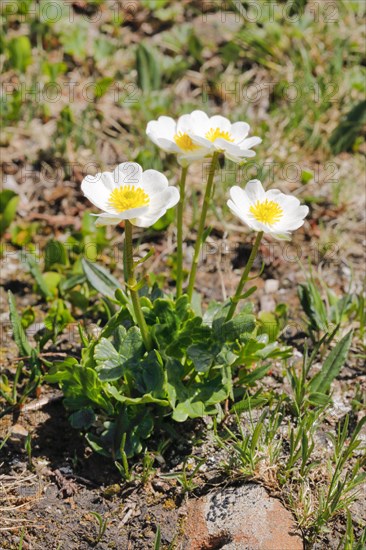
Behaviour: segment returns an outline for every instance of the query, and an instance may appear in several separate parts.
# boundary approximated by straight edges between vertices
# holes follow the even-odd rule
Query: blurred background
[[[131,0],[113,1],[4,0],[2,4],[1,62],[2,66],[1,103],[2,120],[1,159],[4,189],[2,197],[0,230],[7,246],[18,248],[38,245],[42,250],[43,236],[74,235],[81,230],[90,235],[92,231],[89,218],[82,215],[91,206],[80,194],[80,183],[86,174],[111,169],[119,162],[133,159],[147,168],[164,169],[172,182],[176,182],[179,174],[174,159],[157,150],[144,134],[147,122],[163,114],[174,117],[200,108],[211,115],[220,113],[234,121],[247,119],[254,133],[263,139],[262,145],[256,148],[257,156],[236,172],[236,166],[227,161],[218,181],[212,215],[219,238],[229,229],[231,218],[225,206],[228,187],[235,181],[242,184],[254,177],[260,178],[267,187],[276,186],[287,192],[294,192],[311,206],[311,217],[296,240],[318,242],[315,263],[331,249],[328,259],[332,263],[335,243],[338,257],[361,270],[365,228],[362,215],[365,198],[364,160],[366,151],[363,133],[365,126],[365,4],[362,0],[218,1]],[[200,191],[206,174],[205,168],[198,164],[190,168],[190,207],[187,211],[187,223],[194,233]],[[169,223],[169,217],[157,229],[164,229]],[[104,240],[105,230],[100,230],[98,239]]]
[[[344,443],[348,430],[353,430],[364,409],[365,305],[363,280],[365,273],[365,140],[366,113],[365,0],[95,0],[1,0],[1,110],[0,165],[3,185],[0,196],[0,357],[1,433],[8,434],[0,445],[0,466],[33,472],[32,455],[47,485],[27,476],[0,494],[0,508],[4,512],[4,548],[23,548],[12,517],[8,520],[9,505],[27,531],[26,548],[51,548],[59,540],[71,549],[95,546],[94,527],[85,514],[88,510],[113,511],[108,546],[151,548],[158,524],[172,541],[180,521],[173,510],[175,494],[163,483],[150,493],[129,490],[110,504],[116,485],[103,489],[115,476],[104,457],[100,463],[70,427],[56,387],[40,384],[53,361],[79,359],[83,346],[80,327],[93,337],[117,310],[115,291],[123,282],[122,227],[95,228],[90,212],[96,211],[79,190],[83,177],[130,160],[163,171],[176,186],[180,171],[175,158],[158,150],[145,136],[146,123],[164,114],[175,118],[194,109],[249,122],[252,134],[263,138],[255,157],[240,167],[223,160],[215,178],[215,197],[207,219],[213,229],[203,248],[197,283],[206,305],[212,299],[223,301],[234,292],[251,250],[253,233],[232,217],[226,205],[229,186],[257,178],[266,186],[297,195],[311,209],[303,227],[294,233],[291,243],[263,242],[255,268],[257,291],[252,298],[260,336],[292,346],[294,362],[301,360],[307,337],[313,346],[338,325],[342,333],[354,328],[351,354],[332,390],[334,404],[329,406],[316,445],[316,461],[303,471],[311,439],[301,438],[302,471],[289,466],[287,482],[279,465],[262,469],[266,482],[287,500],[303,528],[317,529],[316,518],[325,501],[336,519],[312,548],[341,548],[346,528],[350,548],[365,548],[354,544],[352,520],[339,510],[348,507],[353,480],[360,477],[355,455],[363,453],[351,439],[354,455]],[[138,276],[167,289],[174,289],[176,235],[174,208],[148,230],[135,230],[136,257],[142,257],[154,247],[154,254],[139,269]],[[189,167],[185,216],[185,266],[192,255],[207,169],[205,161]],[[279,405],[289,388],[287,363],[279,362],[267,376],[264,403],[277,391]],[[362,499],[352,505],[355,529],[361,531],[365,511]],[[82,496],[72,501],[73,487],[73,470],[81,474]],[[172,458],[163,468],[177,467],[182,447],[173,444]],[[204,449],[211,461],[207,473],[219,463],[210,445]],[[330,478],[332,452],[343,466]],[[186,478],[192,481],[196,471],[190,462]],[[306,422],[316,429],[312,407]],[[27,518],[17,509],[30,502]],[[158,491],[167,500],[156,508]],[[191,453],[190,435],[184,430],[184,439]],[[335,500],[324,499],[330,486]],[[201,445],[202,423],[195,432]],[[136,505],[146,511],[137,520]],[[165,453],[165,439],[155,446]],[[152,468],[154,457],[140,468]],[[285,416],[284,422],[293,427],[293,418]],[[217,479],[208,477],[210,490]],[[277,408],[271,426],[281,414]],[[101,531],[107,525],[99,515]],[[342,482],[349,487],[342,497]],[[331,442],[324,436],[332,428]]]

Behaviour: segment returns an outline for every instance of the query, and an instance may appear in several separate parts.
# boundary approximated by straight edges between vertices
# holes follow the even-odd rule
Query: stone
[[[272,296],[264,294],[260,298],[260,311],[267,312],[271,312],[275,311],[276,303]]]
[[[249,483],[242,486],[225,488],[195,500],[189,499],[187,506],[187,514],[184,526],[184,536],[181,547],[183,550],[303,550],[303,542],[296,528],[293,516],[281,503],[278,499],[269,496],[265,489],[256,483]]]
[[[28,431],[21,425],[17,423],[18,424],[14,424],[11,428],[10,441],[15,442],[24,441],[28,435]]]
[[[269,294],[277,292],[279,288],[279,281],[275,279],[267,279],[265,282],[264,289],[266,294]]]

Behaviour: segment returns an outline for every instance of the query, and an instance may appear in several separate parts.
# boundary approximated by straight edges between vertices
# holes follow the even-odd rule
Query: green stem
[[[132,224],[127,219],[125,222],[125,263],[127,279],[127,286],[130,292],[133,307],[137,323],[140,329],[145,346],[148,352],[152,349],[152,341],[141,307],[138,291],[136,290],[137,282],[134,272],[133,247],[132,238]]]
[[[217,165],[219,153],[215,152],[213,155],[210,167],[202,209],[199,224],[195,246],[193,259],[190,273],[187,291],[190,300],[191,300],[193,292],[197,270],[199,257],[201,249],[203,232],[204,232],[206,218],[209,205],[212,194],[214,176]]]
[[[226,321],[230,320],[233,316],[235,312],[238,303],[243,292],[244,286],[247,280],[255,259],[257,255],[258,251],[263,235],[263,230],[257,233],[255,242],[252,249],[251,253],[240,280],[236,291],[232,299],[232,302],[227,315]]]
[[[179,187],[180,195],[180,199],[178,204],[177,215],[177,270],[176,287],[177,299],[181,296],[182,292],[183,276],[183,214],[185,195],[185,185],[188,167],[182,167],[181,177]]]

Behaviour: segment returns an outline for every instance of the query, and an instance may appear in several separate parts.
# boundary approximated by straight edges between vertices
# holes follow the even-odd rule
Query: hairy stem
[[[263,231],[257,233],[256,239],[252,249],[251,253],[240,280],[236,291],[232,299],[232,302],[227,315],[226,321],[230,320],[233,316],[235,312],[238,303],[243,292],[244,287],[247,280],[255,259],[257,255],[258,251],[263,235]]]
[[[206,218],[211,198],[215,171],[217,166],[219,153],[215,152],[213,155],[209,171],[202,209],[199,224],[195,246],[193,259],[188,284],[187,293],[191,301],[193,292],[197,270],[199,257],[202,244],[202,239],[204,231]]]
[[[126,220],[125,225],[125,239],[124,243],[125,247],[124,254],[125,252],[125,264],[127,279],[127,286],[130,292],[131,298],[136,320],[141,332],[145,347],[149,352],[152,348],[152,341],[141,307],[138,291],[136,290],[137,286],[137,281],[135,277],[134,268],[132,234],[132,225],[129,220]]]
[[[180,199],[178,204],[177,213],[177,270],[176,289],[177,299],[181,296],[182,292],[183,278],[183,215],[185,195],[185,185],[188,167],[182,167],[181,177],[179,187],[180,195]]]

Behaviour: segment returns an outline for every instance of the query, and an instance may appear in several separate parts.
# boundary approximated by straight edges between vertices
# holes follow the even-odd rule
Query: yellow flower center
[[[150,199],[147,193],[140,187],[135,187],[131,185],[117,187],[112,191],[109,197],[109,204],[119,212],[124,212],[124,211],[149,205]]]
[[[209,141],[213,142],[218,138],[222,138],[230,142],[233,142],[234,140],[231,136],[231,135],[228,131],[224,131],[219,128],[211,128],[205,135],[206,139],[210,140]]]
[[[262,223],[271,225],[277,222],[282,218],[283,214],[283,210],[277,202],[266,200],[262,202],[258,201],[252,206],[250,207],[250,211],[253,215],[256,220]]]
[[[191,151],[195,150],[199,148],[199,146],[195,145],[192,140],[188,135],[187,133],[178,132],[178,133],[174,135],[174,140],[178,147],[184,151]]]

